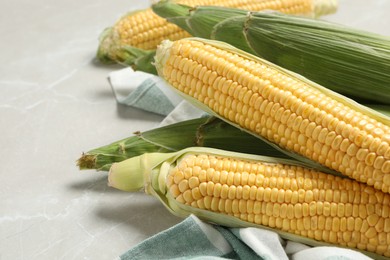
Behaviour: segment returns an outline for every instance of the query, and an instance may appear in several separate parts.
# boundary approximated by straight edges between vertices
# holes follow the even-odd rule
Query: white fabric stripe
[[[301,243],[296,242],[292,241],[287,241],[287,245],[285,247],[286,254],[289,255],[294,254],[298,252],[306,249],[310,249],[311,247],[308,246]]]
[[[191,104],[184,100],[181,103],[175,107],[168,116],[164,118],[164,119],[159,125],[160,127],[179,122],[192,119],[198,118],[204,115],[206,113],[201,110],[195,107]]]
[[[211,225],[201,221],[196,217],[196,216],[192,215],[190,217],[197,223],[200,228],[204,233],[212,245],[219,250],[224,254],[228,254],[228,253],[232,252],[233,249],[220,232],[218,231]]]
[[[254,228],[242,228],[239,232],[240,237],[242,241],[252,249],[258,255],[266,259],[279,260],[288,260],[288,258],[281,243],[282,241],[277,233],[266,230]]]
[[[335,259],[339,259],[360,260],[368,260],[373,259],[366,256],[359,252],[348,249],[333,247],[327,247],[323,246],[325,247],[316,247],[300,251],[292,255],[291,258],[293,260],[312,260]]]
[[[142,84],[146,80],[150,78],[154,77],[154,75],[147,73],[139,71],[134,71],[132,68],[128,67],[123,69],[111,72],[108,76],[108,80],[114,95],[117,101],[120,102],[133,90]]]

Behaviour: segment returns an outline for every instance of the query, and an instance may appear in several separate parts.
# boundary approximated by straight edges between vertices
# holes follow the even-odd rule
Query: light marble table
[[[109,67],[96,64],[94,57],[100,32],[127,11],[146,7],[148,3],[134,0],[120,1],[85,0],[81,1],[16,0],[3,2],[0,11],[1,42],[0,91],[0,260],[17,259],[113,259],[144,239],[181,221],[169,213],[153,198],[143,194],[130,194],[117,191],[107,187],[106,173],[79,172],[74,162],[82,152],[128,136],[136,130],[145,130],[157,126],[162,117],[137,110],[116,105],[106,79],[108,73],[119,68],[115,66]],[[339,13],[324,18],[330,20],[390,36],[390,0],[340,0]]]

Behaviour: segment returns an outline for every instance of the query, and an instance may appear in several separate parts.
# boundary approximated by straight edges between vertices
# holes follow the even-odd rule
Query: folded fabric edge
[[[190,216],[179,223],[150,237],[136,245],[120,256],[120,260],[151,259],[195,259],[201,257],[214,258],[219,257],[223,258],[231,256],[230,252],[222,251],[214,246],[198,224],[200,224],[208,229],[215,229],[212,225],[200,222],[195,216]]]
[[[224,254],[229,254],[233,249],[220,232],[214,228],[211,224],[208,224],[202,221],[197,217],[194,214],[189,217],[193,219],[195,223],[197,223],[200,228],[204,233],[211,243],[217,248]]]
[[[268,259],[289,260],[283,246],[285,242],[277,233],[268,230],[257,228],[251,227],[246,228],[233,228],[233,233],[237,236],[247,245],[260,257],[264,259]]]
[[[164,80],[157,76],[143,72],[135,71],[130,68],[126,68],[118,71],[111,72],[107,79],[117,103],[161,115],[166,116],[184,99],[174,92],[173,92]]]

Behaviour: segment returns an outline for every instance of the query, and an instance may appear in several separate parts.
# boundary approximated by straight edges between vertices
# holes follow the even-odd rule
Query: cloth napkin
[[[177,94],[173,92],[161,78],[150,74],[139,71],[133,71],[130,67],[110,73],[108,79],[112,88],[115,97],[118,103],[124,105],[133,107],[162,115],[167,115],[183,100]]]
[[[321,246],[312,248],[302,244],[291,241],[285,241],[280,238],[277,233],[259,228],[228,228],[204,223],[195,216],[193,214],[180,223],[142,242],[117,258],[121,260],[160,259],[205,259],[209,260],[220,259],[239,259],[248,260],[253,259],[276,260],[286,260],[290,259],[297,260],[366,260],[370,258],[358,252],[351,250],[342,248]]]
[[[117,258],[121,260],[146,259],[211,259],[246,259],[283,260],[287,259],[298,260],[361,260],[372,259],[359,252],[347,249],[335,247],[312,247],[296,242],[281,239],[279,235],[275,232],[258,228],[228,228],[204,223],[195,216],[191,215],[180,223],[142,242]],[[124,105],[166,116],[160,124],[161,126],[208,115],[184,100],[171,90],[161,78],[141,72],[134,72],[130,67],[109,74],[108,79],[117,102]]]

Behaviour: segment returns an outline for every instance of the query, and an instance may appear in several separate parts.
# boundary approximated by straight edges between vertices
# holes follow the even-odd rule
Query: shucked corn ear
[[[157,198],[174,214],[183,217],[194,214],[205,220],[218,224],[231,227],[247,227],[251,226],[270,228],[278,233],[284,238],[315,246],[331,244],[366,251],[365,253],[377,259],[381,256],[390,256],[390,195],[353,180],[315,171],[291,161],[260,156],[228,152],[214,149],[197,147],[186,149],[175,153],[165,154],[156,153],[146,154],[112,165],[109,175],[109,184],[113,187],[127,191],[143,190]]]
[[[174,152],[189,147],[200,146],[217,148],[232,151],[278,157],[287,158],[285,154],[275,149],[266,143],[251,135],[234,127],[219,119],[214,117],[205,117],[181,122],[150,130],[142,133],[138,132],[128,138],[89,151],[85,153],[78,159],[77,164],[81,170],[90,169],[94,169],[102,171],[108,171],[112,164],[118,162],[147,153],[157,152],[161,153]]]
[[[165,39],[175,40],[190,36],[189,34],[174,24],[169,23],[164,19],[158,16],[149,7],[149,9],[132,12],[119,19],[113,27],[105,30],[101,37],[97,55],[100,61],[105,62],[110,62],[114,61],[131,65],[138,69],[150,72],[153,72],[153,68],[150,64],[152,57],[152,53],[160,42]],[[277,10],[284,13],[311,16],[318,16],[334,12],[337,6],[337,0],[240,0],[236,1],[224,0],[181,0],[175,2],[192,6],[199,5],[208,5],[232,7],[254,11],[269,9]]]
[[[229,43],[238,48],[261,57],[284,68],[295,72],[325,87],[363,102],[390,104],[390,37],[376,34],[317,19],[312,19],[273,12],[248,12],[231,8],[205,6],[193,7],[187,7],[187,13],[183,15],[186,6],[163,2],[153,5],[153,10],[161,16],[167,18],[169,22],[177,24],[195,37],[217,40]]]
[[[190,102],[207,112],[214,115],[267,141],[300,160],[308,159],[319,163],[344,175],[374,187],[385,192],[390,193],[390,118],[378,113],[289,71],[283,69],[267,61],[244,52],[222,42],[198,39],[184,39],[175,42],[165,41],[157,48],[156,67],[160,75],[180,94]]]

